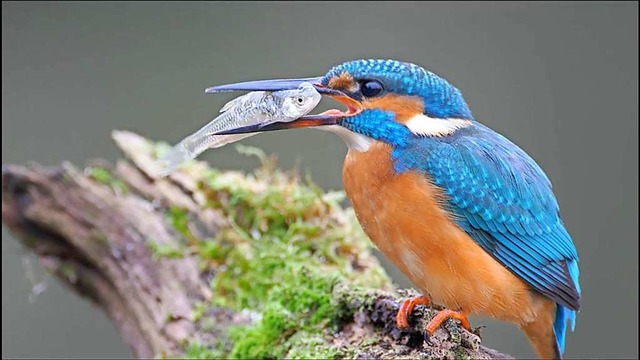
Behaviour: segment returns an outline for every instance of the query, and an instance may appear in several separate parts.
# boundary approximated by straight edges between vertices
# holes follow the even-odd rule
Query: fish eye
[[[297,104],[302,105],[304,102],[304,98],[302,97],[296,97],[295,102],[296,100]]]
[[[378,95],[382,92],[383,88],[382,84],[378,81],[374,80],[366,80],[361,83],[360,87],[360,91],[364,97],[374,97]]]

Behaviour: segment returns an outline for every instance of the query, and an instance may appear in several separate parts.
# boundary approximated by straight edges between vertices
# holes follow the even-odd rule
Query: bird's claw
[[[424,341],[427,345],[432,346],[433,346],[431,339],[432,334],[429,331],[425,330],[424,335]]]
[[[396,322],[399,329],[405,329],[409,327],[409,319],[413,310],[416,305],[422,305],[429,306],[431,301],[425,296],[420,296],[418,297],[405,299],[402,303],[399,310],[397,314]]]

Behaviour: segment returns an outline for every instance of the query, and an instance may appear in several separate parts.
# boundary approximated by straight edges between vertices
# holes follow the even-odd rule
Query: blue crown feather
[[[453,118],[473,120],[473,116],[460,91],[444,79],[414,64],[391,60],[369,60],[359,60],[347,62],[334,67],[323,77],[322,84],[326,86],[332,78],[336,77],[346,72],[356,79],[373,79],[380,80],[384,85],[387,91],[402,95],[422,97],[425,107],[425,115],[435,118]]]

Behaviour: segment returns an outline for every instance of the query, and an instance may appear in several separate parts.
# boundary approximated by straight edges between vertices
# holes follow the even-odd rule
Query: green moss
[[[327,340],[326,337],[315,333],[309,333],[304,331],[300,331],[293,335],[288,342],[291,344],[290,349],[287,354],[287,358],[294,359],[328,359],[349,358],[353,356],[352,351],[334,346],[326,345],[331,342]]]
[[[151,240],[147,240],[147,245],[152,252],[153,259],[156,260],[161,258],[165,258],[178,259],[183,257],[184,255],[181,250],[170,245],[163,244],[159,244]]]
[[[211,281],[213,304],[197,304],[193,310],[194,319],[201,319],[206,312],[206,306],[222,306],[237,311],[249,310],[259,316],[251,325],[234,327],[227,334],[232,347],[227,351],[219,350],[214,354],[227,358],[329,358],[342,357],[350,353],[350,349],[338,349],[324,345],[330,343],[326,328],[338,323],[350,310],[345,310],[345,300],[336,294],[336,289],[358,287],[380,288],[391,282],[380,266],[369,266],[371,245],[358,224],[352,210],[342,208],[343,192],[324,192],[309,180],[305,184],[294,174],[275,170],[275,162],[260,150],[244,146],[238,151],[259,157],[262,166],[250,174],[206,169],[199,187],[207,198],[207,206],[221,211],[228,225],[222,228],[214,239],[195,239],[189,228],[189,216],[183,208],[170,208],[166,218],[178,232],[190,241],[189,249],[199,256],[202,264],[217,269]],[[186,356],[198,358],[212,349],[197,343],[191,343],[185,350]],[[154,251],[166,254],[157,246]]]
[[[372,337],[368,337],[368,338],[363,339],[360,345],[362,347],[368,347],[373,346],[379,343],[380,341],[380,339]]]
[[[106,169],[98,167],[94,167],[89,170],[89,175],[97,181],[107,185],[109,184],[111,179],[111,175],[109,171]]]
[[[339,320],[347,318],[358,312],[371,312],[373,309],[373,305],[380,296],[382,295],[380,290],[373,289],[346,283],[341,283],[334,288],[333,299],[337,304],[339,311],[337,317]]]
[[[200,322],[200,326],[201,330],[208,333],[212,331],[215,328],[216,324],[216,320],[210,317],[209,317],[202,319]]]
[[[75,284],[78,279],[78,275],[76,271],[76,267],[68,263],[64,262],[60,265],[59,272],[65,277],[68,282],[72,284]]]
[[[91,167],[87,169],[89,177],[94,179],[94,180],[110,187],[117,194],[126,194],[129,190],[125,183],[121,180],[113,176],[110,171],[104,168],[100,167]]]
[[[222,352],[220,347],[209,347],[197,341],[191,340],[185,348],[185,352],[183,358],[186,359],[215,359],[224,358],[224,353]]]
[[[192,321],[196,322],[200,321],[206,312],[206,306],[203,302],[199,302],[197,303],[196,303],[192,312]]]
[[[225,243],[219,238],[217,239],[209,239],[198,243],[198,252],[200,257],[204,260],[216,261],[220,261],[224,259],[227,255],[231,249],[231,244]]]
[[[450,340],[452,342],[459,345],[461,344],[461,337],[460,328],[454,323],[452,319],[448,319],[447,322],[446,327],[448,331]]]
[[[470,358],[469,357],[466,352],[462,346],[457,346],[453,351],[455,360],[467,360]]]
[[[66,172],[63,175],[62,179],[65,184],[72,184],[73,182],[73,180],[71,176]]]
[[[166,153],[171,149],[171,145],[165,142],[159,141],[160,142],[156,142],[152,143],[152,155],[155,159],[159,158]]]
[[[96,232],[95,234],[94,232],[94,239],[99,243],[105,245],[109,244],[109,241],[105,234],[100,233]]]
[[[287,338],[287,334],[294,334],[300,331],[318,335],[326,322],[334,319],[338,310],[332,298],[332,290],[338,280],[337,274],[323,274],[316,270],[310,270],[303,266],[296,264],[283,269],[291,274],[265,293],[267,297],[264,301],[265,305],[262,311],[262,318],[253,325],[249,327],[235,329],[230,335],[234,348],[230,355],[233,358],[280,358],[285,356],[288,350],[294,347],[296,337]],[[278,342],[284,338],[284,342]]]
[[[177,206],[173,206],[169,208],[167,215],[169,223],[184,237],[187,239],[191,239],[192,237],[191,231],[189,229],[189,222],[188,215],[186,210]]]

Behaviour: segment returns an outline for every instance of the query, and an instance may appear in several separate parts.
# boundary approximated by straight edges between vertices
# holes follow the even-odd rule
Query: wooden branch
[[[72,289],[102,307],[137,357],[241,356],[247,354],[282,357],[389,358],[511,358],[480,345],[480,337],[461,328],[451,320],[431,338],[432,346],[424,343],[422,329],[435,310],[418,308],[412,321],[413,329],[401,331],[394,326],[399,297],[370,250],[370,245],[353,224],[352,213],[332,204],[327,195],[319,194],[294,220],[286,214],[283,228],[290,235],[294,223],[301,228],[306,220],[320,229],[320,234],[308,229],[309,238],[287,245],[295,251],[308,251],[310,260],[328,256],[321,270],[311,268],[312,260],[299,268],[309,267],[316,274],[341,274],[329,289],[313,290],[328,296],[326,312],[329,321],[311,320],[318,309],[312,300],[303,311],[288,307],[294,298],[286,298],[279,304],[274,288],[284,293],[301,289],[286,289],[286,282],[265,286],[264,298],[247,300],[255,307],[244,305],[217,281],[227,276],[240,287],[248,281],[238,274],[230,260],[232,255],[204,257],[202,247],[232,242],[232,249],[251,248],[269,234],[270,218],[249,217],[249,212],[262,210],[234,205],[234,186],[257,196],[272,187],[284,194],[305,187],[292,175],[280,174],[267,159],[254,177],[236,173],[213,173],[204,163],[195,163],[167,178],[154,178],[154,144],[130,132],[113,132],[114,139],[131,161],[120,160],[113,166],[103,161],[93,161],[83,171],[66,162],[60,167],[2,165],[2,220],[39,258],[44,267]],[[312,237],[324,236],[323,220],[345,235],[327,242],[331,252],[320,255]],[[261,329],[271,329],[269,320],[274,323],[276,341],[256,341],[241,346],[238,341]],[[290,314],[294,320],[293,324],[266,319],[267,314]],[[216,189],[204,185],[212,173],[218,174],[214,180],[226,184]],[[271,260],[256,252],[247,265]],[[250,331],[238,337],[230,329]],[[176,208],[180,217],[172,220],[170,215]],[[250,293],[257,284],[250,284],[246,290]]]

